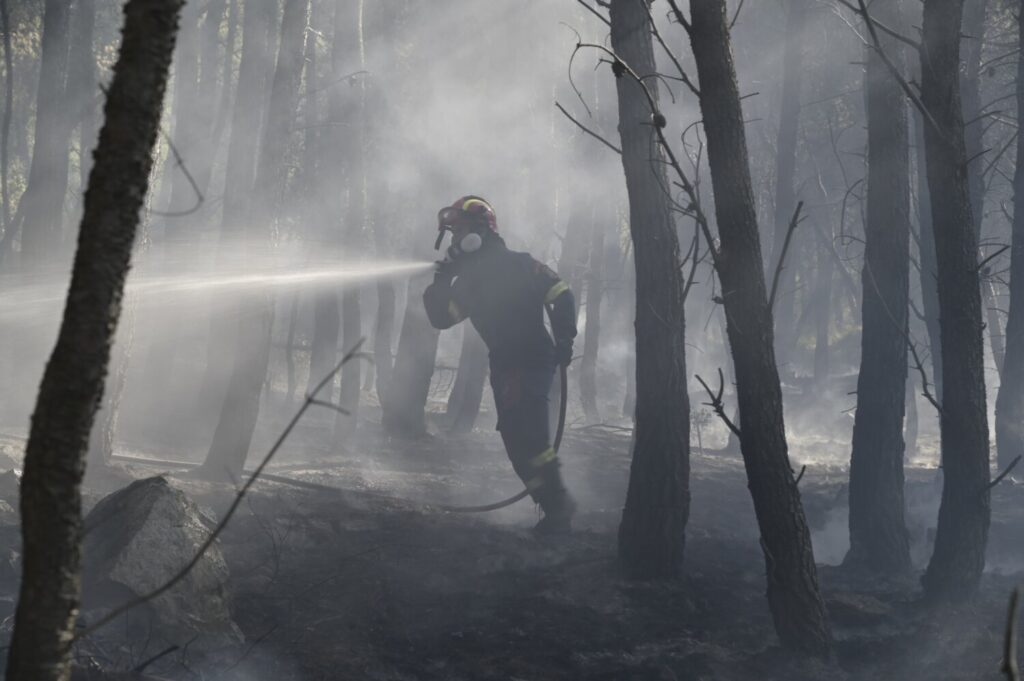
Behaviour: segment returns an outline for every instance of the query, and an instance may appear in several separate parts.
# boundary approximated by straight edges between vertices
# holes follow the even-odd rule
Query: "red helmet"
[[[469,222],[476,223],[481,225],[485,224],[492,232],[497,233],[496,215],[494,210],[488,202],[480,197],[472,195],[468,195],[458,199],[450,206],[441,209],[438,214],[438,228],[441,232],[451,227]]]

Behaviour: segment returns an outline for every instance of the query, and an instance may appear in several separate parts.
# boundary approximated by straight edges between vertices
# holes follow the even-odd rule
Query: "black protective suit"
[[[498,416],[498,427],[513,467],[545,514],[545,519],[568,521],[573,509],[561,478],[557,456],[551,445],[549,414],[549,395],[558,362],[569,363],[576,333],[575,302],[569,287],[549,268],[525,253],[510,251],[500,237],[491,233],[486,235],[481,249],[443,264],[423,295],[426,312],[433,326],[444,330],[468,317],[489,349],[491,383]],[[544,325],[544,307],[548,309],[554,341]]]

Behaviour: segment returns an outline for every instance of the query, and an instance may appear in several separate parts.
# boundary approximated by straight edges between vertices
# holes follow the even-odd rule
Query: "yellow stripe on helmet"
[[[462,210],[466,211],[470,207],[478,204],[483,206],[487,209],[493,212],[493,208],[485,201],[481,199],[475,198],[471,198],[462,203]]]

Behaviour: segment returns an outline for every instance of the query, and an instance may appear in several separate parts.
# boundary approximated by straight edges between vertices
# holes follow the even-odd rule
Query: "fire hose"
[[[488,512],[504,508],[516,503],[529,495],[529,490],[525,488],[515,495],[504,500],[486,505],[468,506],[437,505],[436,507],[443,511],[461,513],[471,513]],[[567,382],[567,368],[566,364],[561,364],[559,373],[560,383],[560,396],[558,422],[552,449],[557,453],[560,447],[564,431],[566,416],[568,395]]]

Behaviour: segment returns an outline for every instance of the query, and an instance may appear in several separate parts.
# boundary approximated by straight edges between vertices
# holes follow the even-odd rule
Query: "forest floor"
[[[745,679],[998,679],[1008,596],[1024,569],[1024,487],[1009,479],[995,489],[989,566],[979,598],[963,607],[938,611],[921,603],[917,578],[891,583],[861,579],[829,564],[842,560],[846,524],[845,471],[840,465],[810,458],[801,488],[821,567],[819,574],[837,642],[833,663],[793,660],[777,650],[764,592],[763,559],[741,459],[736,454],[694,451],[692,458],[692,500],[683,577],[675,581],[641,584],[621,580],[615,566],[616,533],[628,475],[629,434],[617,428],[570,429],[561,450],[566,476],[581,507],[573,534],[540,540],[529,531],[538,516],[529,500],[492,514],[451,514],[430,507],[439,503],[488,503],[519,487],[494,431],[479,430],[457,441],[434,436],[414,443],[385,442],[369,420],[347,451],[329,454],[318,442],[326,440],[330,420],[314,418],[284,447],[271,472],[332,488],[312,489],[268,481],[258,483],[222,538],[221,547],[229,567],[234,617],[249,642],[244,647],[198,661],[181,650],[153,664],[147,672],[168,679],[302,680],[337,679],[406,680],[545,679],[718,680]],[[908,516],[916,559],[923,565],[940,492],[937,469],[917,466],[908,469]],[[232,496],[229,489],[172,476],[172,482],[216,516]],[[120,481],[157,474],[156,466],[118,463]],[[13,581],[0,579],[0,604],[13,605]],[[87,506],[116,485],[110,479],[87,493]],[[805,441],[793,446],[797,463],[808,450],[828,443]],[[0,446],[16,458],[21,442],[9,437]],[[128,454],[157,456],[138,447]],[[269,425],[255,450],[273,431]]]

